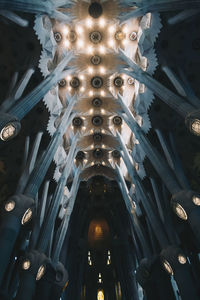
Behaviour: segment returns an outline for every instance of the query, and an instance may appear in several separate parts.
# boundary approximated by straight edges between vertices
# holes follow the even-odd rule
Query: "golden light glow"
[[[198,206],[200,206],[200,198],[196,196],[195,195],[192,199],[193,203]]]
[[[100,46],[99,50],[101,54],[105,54],[105,50],[106,51],[104,46]]]
[[[89,111],[89,113],[91,116],[94,112],[94,109],[92,107]]]
[[[36,275],[36,280],[39,281],[43,276],[45,272],[45,266],[44,265],[40,266],[40,268],[38,270],[37,277]]]
[[[111,33],[111,34],[115,32],[115,27],[116,26],[112,25],[111,26],[110,25],[108,29],[109,33]]]
[[[70,43],[69,40],[65,40],[64,45],[67,49],[68,48],[70,47]]]
[[[178,256],[178,260],[180,264],[186,264],[187,260],[188,259],[184,256],[186,255],[181,254],[179,255]]]
[[[122,42],[123,45],[125,46],[128,42],[125,38]]]
[[[97,300],[104,300],[104,294],[103,290],[99,290],[97,294]]]
[[[93,26],[93,21],[89,16],[86,20],[86,25],[89,29],[90,28]]]
[[[94,93],[91,89],[89,92],[89,96],[93,96],[94,94]]]
[[[105,134],[114,134],[117,129],[112,122],[111,115],[114,116],[114,111],[118,108],[115,99],[118,91],[123,98],[124,90],[128,89],[134,96],[128,105],[136,99],[137,93],[141,86],[138,82],[124,74],[118,75],[123,78],[124,84],[117,87],[114,81],[117,70],[113,70],[119,62],[115,52],[119,46],[124,49],[123,45],[130,44],[130,36],[137,32],[141,33],[142,29],[140,26],[140,18],[136,18],[125,23],[121,24],[117,18],[118,8],[118,3],[114,0],[109,4],[109,10],[107,7],[107,1],[87,1],[71,1],[75,3],[73,12],[74,18],[70,25],[57,21],[56,19],[53,32],[58,32],[61,36],[61,41],[56,43],[59,63],[63,50],[67,51],[71,49],[74,54],[75,64],[70,61],[69,68],[74,64],[76,69],[72,69],[72,76],[66,76],[64,89],[59,88],[59,97],[62,103],[64,98],[64,92],[71,96],[75,93],[78,93],[78,100],[81,99],[77,106],[86,118],[85,126],[81,127],[80,133],[84,139],[87,139],[89,134],[92,141],[89,145],[83,142],[83,151],[87,152],[96,148],[96,143],[92,136],[94,133]],[[88,161],[86,167],[95,166],[92,171],[102,173],[101,168],[104,165],[113,168],[112,164],[114,163],[113,159],[109,153],[107,160],[102,161],[94,157],[88,153]],[[140,68],[144,60],[136,55],[138,48],[138,39],[132,44],[133,48],[127,50],[129,56],[133,61],[137,61]],[[101,3],[104,13],[98,17],[93,17],[89,7],[91,3],[97,3]],[[104,129],[101,127],[93,129],[92,118],[94,114],[102,115],[100,116],[106,120],[103,125]],[[93,240],[96,235],[104,233],[104,226],[93,226]],[[107,138],[105,141],[100,140],[98,146],[100,148],[109,150]],[[93,84],[93,78],[101,77],[102,84],[97,85]],[[79,79],[79,84],[75,85],[71,80],[75,77]],[[108,265],[111,261],[110,257],[106,257]],[[68,139],[69,130],[63,138]],[[82,160],[84,169],[87,160]],[[118,163],[121,168],[121,157]],[[122,128],[123,135],[126,128]],[[70,129],[74,129],[73,124]],[[56,60],[52,62],[57,64]]]
[[[195,132],[193,133],[199,136],[200,134],[200,120],[196,119],[197,120],[194,120],[191,127],[192,127],[192,131]]]
[[[15,202],[13,201],[9,201],[7,202],[6,202],[5,206],[5,210],[8,212],[12,211],[15,207]]]
[[[85,79],[84,75],[80,75],[80,79],[83,80]]]
[[[99,22],[99,26],[102,28],[105,26],[106,22],[104,18],[100,18]]]
[[[93,54],[94,50],[92,46],[88,46],[87,50],[89,54]]]
[[[99,273],[98,283],[102,283],[101,273]]]
[[[76,28],[76,32],[79,34],[82,34],[83,33],[83,29],[79,24]]]
[[[124,33],[128,33],[129,30],[127,26],[123,26],[122,30]]]
[[[31,261],[27,259],[23,262],[22,267],[24,270],[28,270],[29,269],[31,264],[30,262]]]
[[[91,67],[88,68],[88,73],[92,75],[94,73],[94,69]]]
[[[104,67],[101,67],[100,69],[100,73],[103,74],[105,74],[106,70]]]
[[[188,219],[187,214],[183,207],[179,204],[177,203],[175,203],[173,207],[175,212],[176,213],[178,217],[185,221]]]
[[[80,89],[81,92],[84,92],[85,90],[84,86],[83,88],[82,86]]]
[[[27,212],[25,212],[23,217],[22,218],[22,222],[21,220],[22,225],[24,225],[29,222],[32,218],[32,214],[33,214],[32,210],[30,208],[25,211]]]
[[[68,75],[67,78],[68,81],[71,81],[72,77],[71,75]]]
[[[66,35],[68,34],[70,29],[69,28],[68,26],[64,26],[62,30],[63,34]]]
[[[111,38],[108,42],[108,44],[110,47],[114,47],[115,43],[116,42],[112,39]]]
[[[107,259],[107,265],[110,265],[111,264],[111,260],[109,259]]]
[[[167,260],[164,260],[163,265],[166,271],[171,275],[173,275],[173,271],[171,266]]]
[[[2,130],[0,134],[0,136],[1,140],[5,141],[7,140],[15,134],[15,132],[16,128],[11,124],[10,124],[6,126],[2,129]]]
[[[83,40],[78,40],[77,44],[79,48],[81,48],[85,45],[84,44]]]
[[[102,228],[101,227],[97,225],[95,228],[95,234],[97,235],[101,235],[102,233]]]

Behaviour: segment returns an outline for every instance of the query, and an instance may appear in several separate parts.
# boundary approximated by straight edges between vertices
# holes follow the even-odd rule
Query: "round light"
[[[117,31],[115,35],[116,40],[119,40],[120,41],[124,39],[125,38],[125,34],[121,31]]]
[[[198,206],[200,206],[200,198],[196,196],[195,195],[192,199],[193,203]]]
[[[24,225],[31,220],[32,216],[33,213],[31,209],[30,208],[25,211],[27,212],[25,212],[23,217],[22,218],[22,222],[21,220],[22,225]]]
[[[37,282],[38,281],[41,279],[45,272],[45,266],[43,265],[42,264],[38,270],[36,278]]]
[[[183,207],[179,204],[177,203],[175,203],[173,207],[175,212],[177,216],[183,220],[187,220],[188,216],[187,218],[187,214]]]
[[[192,124],[191,126],[193,133],[199,136],[200,134],[200,120],[199,119],[195,119]]]
[[[137,38],[137,33],[136,32],[132,32],[129,36],[129,37],[131,41],[135,41]]]
[[[22,267],[24,270],[28,270],[29,269],[31,264],[30,262],[31,261],[27,259],[23,262]]]
[[[163,265],[166,271],[171,275],[173,275],[173,270],[171,266],[167,260],[164,260],[163,263]]]
[[[2,130],[0,134],[0,138],[4,141],[5,141],[11,138],[15,133],[16,128],[12,125],[14,124],[9,124],[5,126]]]
[[[57,32],[54,33],[54,38],[57,43],[61,42],[62,38],[62,37],[61,33]]]
[[[128,83],[129,85],[133,85],[134,83],[134,79],[131,77],[128,78]]]
[[[100,32],[98,31],[94,31],[90,33],[90,39],[92,43],[97,44],[101,42],[102,38],[102,36]]]
[[[178,260],[180,264],[185,264],[187,261],[186,257],[184,255],[180,254],[179,256],[178,254]]]
[[[15,202],[13,201],[9,201],[7,202],[6,202],[5,206],[5,210],[8,212],[12,211],[15,207]]]

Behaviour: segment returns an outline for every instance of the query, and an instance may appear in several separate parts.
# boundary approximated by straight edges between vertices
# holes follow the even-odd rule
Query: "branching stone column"
[[[170,300],[174,300],[176,299],[172,288],[169,276],[167,276],[166,272],[165,272],[160,263],[160,258],[157,256],[150,259],[146,259],[146,258],[142,260],[141,261],[138,268],[137,267],[136,276],[137,280],[144,290],[145,294],[147,300]]]
[[[130,121],[125,117],[127,124],[129,123],[132,129],[135,134],[141,145],[141,146],[157,172],[168,189],[172,195],[172,203],[177,202],[177,205],[173,205],[175,213],[181,218],[186,221],[187,219],[190,226],[193,231],[198,243],[198,247],[200,250],[200,220],[199,216],[200,210],[200,196],[196,192],[189,190],[184,190],[182,189],[170,168],[163,159],[159,152],[153,147],[145,135],[141,130],[138,124],[130,124]]]
[[[30,177],[24,192],[22,193],[25,195],[17,195],[12,197],[6,201],[2,208],[2,212],[3,216],[1,220],[0,231],[0,243],[5,246],[0,247],[0,266],[2,262],[0,278],[0,283],[3,278],[4,273],[8,265],[11,254],[22,225],[26,224],[32,217],[33,213],[33,209],[35,202],[34,200],[41,185],[48,169],[56,152],[58,145],[61,143],[63,135],[66,129],[73,119],[74,115],[72,114],[71,118],[69,117],[74,104],[77,102],[71,102],[63,117],[62,121],[58,129],[53,136],[47,149],[43,156],[39,160]],[[6,230],[4,229],[9,228]]]
[[[10,257],[11,257],[14,246],[20,230],[21,226],[25,226],[29,223],[32,218],[34,211],[34,200],[24,195],[14,195],[7,200],[1,208],[0,235],[0,245],[1,243],[0,252],[0,283],[2,282],[5,272],[10,261]]]
[[[68,284],[68,280],[69,278],[68,273],[63,264],[59,262],[56,264],[51,263],[53,262],[48,262],[46,266],[46,271],[43,278],[41,280],[37,285],[36,292],[34,299],[35,300],[41,300],[48,299],[59,300],[61,296]]]
[[[177,95],[164,86],[155,79],[149,74],[136,65],[131,59],[126,56],[122,50],[120,52],[120,58],[128,64],[124,67],[120,67],[120,71],[134,78],[145,85],[147,87],[164,102],[177,112],[181,116],[185,119],[186,125],[191,132],[197,135],[200,135],[200,110],[195,107],[189,103],[183,98]],[[131,71],[125,68],[131,68]]]
[[[68,155],[66,164],[61,177],[58,183],[52,200],[46,216],[43,224],[41,230],[37,244],[37,249],[42,252],[46,252],[49,241],[54,225],[63,196],[66,183],[72,169],[72,166],[77,150],[78,152],[77,148],[75,152],[75,149],[77,144],[76,140],[70,148],[70,151]],[[71,157],[71,153],[73,153],[73,157]]]
[[[173,195],[171,200],[173,209],[177,216],[184,221],[188,222],[194,233],[196,238],[197,238],[197,246],[199,250],[200,248],[200,195],[193,191],[187,190],[183,190]]]
[[[72,185],[70,193],[70,197],[68,206],[65,214],[60,232],[58,239],[55,244],[55,247],[53,252],[52,259],[53,263],[55,263],[59,262],[60,253],[62,248],[65,237],[68,227],[69,222],[76,198],[80,182],[80,174],[82,169],[80,165],[76,170],[74,175],[74,179]]]
[[[73,56],[70,51],[67,55],[60,63],[52,73],[48,76],[30,93],[20,100],[18,100],[16,104],[7,111],[0,112],[0,138],[2,141],[6,141],[16,136],[19,132],[21,127],[20,122],[32,109],[45,95],[60,79],[64,77],[73,71],[71,69],[65,70],[66,66],[72,58]]]
[[[131,6],[135,6],[139,7],[135,9],[128,13],[122,14],[120,17],[121,22],[123,22],[131,18],[135,18],[141,16],[142,16],[150,12],[156,12],[173,11],[187,9],[195,8],[196,9],[200,9],[200,1],[198,0],[151,0],[143,1],[139,0],[135,1],[129,0],[122,0],[120,1],[122,5],[123,6],[127,7]]]
[[[54,18],[67,22],[71,21],[71,17],[66,14],[56,11],[59,6],[67,5],[71,4],[71,1],[53,1],[49,0],[45,1],[35,0],[1,0],[0,3],[0,9],[6,10],[10,10],[29,13],[36,14],[47,14]]]
[[[135,207],[133,202],[129,194],[124,178],[118,165],[116,163],[116,171],[118,175],[119,181],[119,186],[121,190],[125,204],[127,208],[134,229],[141,244],[143,251],[145,257],[150,257],[151,255],[151,251],[149,246],[145,238],[138,221],[135,211]]]
[[[161,261],[165,269],[170,275],[174,276],[174,278],[178,286],[181,297],[182,300],[186,300],[190,299],[197,300],[199,299],[199,297],[192,275],[190,266],[186,256],[185,255],[182,250],[175,246],[170,246],[162,251],[161,254]]]
[[[35,292],[36,282],[40,280],[44,275],[46,270],[46,265],[48,261],[48,259],[45,255],[40,253],[40,252],[33,250],[26,253],[26,254],[22,261],[21,268],[21,273],[18,290],[17,293],[15,300],[32,300]]]

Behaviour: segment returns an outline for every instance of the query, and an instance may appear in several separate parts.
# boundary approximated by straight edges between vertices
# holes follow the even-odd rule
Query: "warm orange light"
[[[104,294],[103,290],[99,290],[97,294],[97,300],[104,300]]]
[[[98,219],[93,219],[90,223],[88,233],[88,240],[91,247],[104,247],[109,241],[109,228],[108,224],[105,219],[104,219],[96,218]]]
[[[102,233],[102,229],[98,224],[95,228],[95,233],[98,237],[98,235],[102,235],[103,231]]]

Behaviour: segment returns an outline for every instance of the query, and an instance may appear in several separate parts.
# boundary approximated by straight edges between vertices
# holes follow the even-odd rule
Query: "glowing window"
[[[103,290],[99,290],[97,294],[97,300],[104,300],[104,294]]]
[[[95,228],[95,233],[98,235],[102,235],[102,228],[101,227],[97,225]]]

